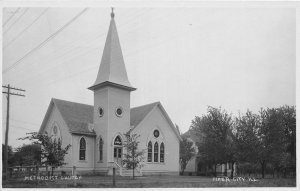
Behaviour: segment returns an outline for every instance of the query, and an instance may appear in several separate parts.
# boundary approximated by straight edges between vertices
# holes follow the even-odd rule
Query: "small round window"
[[[99,117],[102,117],[104,115],[104,111],[102,107],[99,107],[98,109]]]
[[[158,130],[154,130],[153,135],[154,133],[154,137],[157,137],[155,138],[159,137],[159,131]]]
[[[123,109],[120,107],[116,109],[116,115],[119,117],[121,117],[123,113]]]

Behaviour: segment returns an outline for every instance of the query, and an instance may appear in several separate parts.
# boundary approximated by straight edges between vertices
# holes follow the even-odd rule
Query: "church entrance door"
[[[114,141],[114,161],[117,162],[122,168],[122,153],[123,155],[122,150],[123,150],[122,145],[122,141],[120,137],[121,136],[117,136]]]
[[[114,161],[117,162],[121,167],[122,163],[122,147],[114,147]]]

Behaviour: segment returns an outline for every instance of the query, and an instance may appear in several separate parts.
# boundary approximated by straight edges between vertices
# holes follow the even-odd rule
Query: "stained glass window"
[[[164,162],[164,154],[165,150],[164,147],[164,143],[161,143],[160,148],[160,162]]]
[[[117,136],[114,141],[114,145],[122,145],[122,142],[120,136]]]
[[[152,162],[152,143],[153,142],[149,141],[148,146],[148,160],[146,161],[151,162]]]
[[[99,145],[99,160],[102,161],[103,159],[103,140],[100,136]]]
[[[154,145],[154,162],[158,162],[158,144],[157,141]]]

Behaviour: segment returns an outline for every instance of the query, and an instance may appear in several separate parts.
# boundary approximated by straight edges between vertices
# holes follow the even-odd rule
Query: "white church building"
[[[137,173],[145,175],[168,174],[179,175],[179,146],[181,138],[177,130],[160,102],[152,103],[132,108],[130,106],[130,96],[131,92],[137,90],[129,82],[119,40],[113,12],[112,11],[109,29],[107,36],[100,66],[95,83],[89,88],[94,94],[94,105],[89,105],[62,100],[52,98],[40,128],[39,133],[46,133],[62,143],[63,148],[69,144],[71,145],[65,160],[66,166],[59,168],[69,172],[75,165],[79,174],[91,173],[104,174],[111,174],[112,165],[118,169],[117,173],[122,173],[126,172],[122,163],[123,155],[125,151],[124,147],[125,133],[131,129],[133,133],[140,135],[139,139],[139,150],[145,149],[143,165],[138,167]]]

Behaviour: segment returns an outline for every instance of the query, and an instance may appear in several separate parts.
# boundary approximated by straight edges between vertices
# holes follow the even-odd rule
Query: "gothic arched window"
[[[122,143],[120,136],[117,136],[114,141],[114,145],[120,145],[121,147]]]
[[[100,136],[99,145],[99,160],[102,161],[103,159],[103,140]]]
[[[79,156],[79,160],[85,160],[86,156],[85,157],[86,153],[86,142],[84,138],[82,137],[80,140],[80,145]]]
[[[165,151],[164,147],[164,143],[161,143],[160,146],[160,162],[162,162],[163,164],[164,160],[164,155]]]
[[[151,162],[152,162],[152,143],[153,142],[149,141],[148,146],[148,160],[146,161]]]
[[[155,142],[154,147],[154,162],[158,162],[158,144],[159,143]]]

